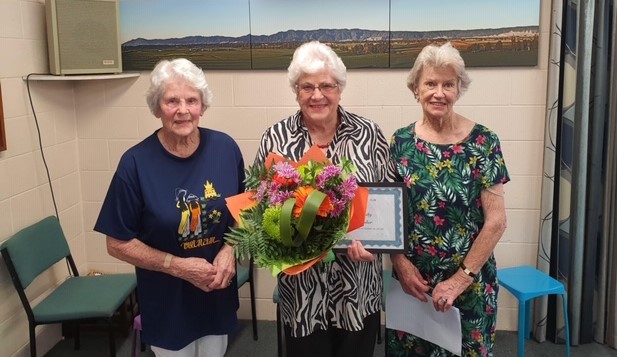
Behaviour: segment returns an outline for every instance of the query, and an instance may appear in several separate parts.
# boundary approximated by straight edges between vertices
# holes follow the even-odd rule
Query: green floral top
[[[400,177],[407,187],[410,219],[408,257],[433,287],[438,283],[449,278],[457,270],[483,226],[484,218],[480,195],[481,191],[496,184],[510,181],[497,135],[482,125],[476,124],[467,138],[458,143],[445,145],[429,143],[417,137],[415,131],[415,122],[408,126],[397,130],[392,137],[390,149]],[[495,256],[491,255],[471,286],[453,303],[461,310],[463,330],[463,350],[486,350],[488,339],[494,338],[497,292]],[[401,345],[421,347],[400,336],[395,339]]]

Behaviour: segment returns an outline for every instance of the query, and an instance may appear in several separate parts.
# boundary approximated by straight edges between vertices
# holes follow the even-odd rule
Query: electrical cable
[[[41,73],[29,73],[26,77],[26,81],[28,97],[34,120],[37,131],[39,146],[42,159],[45,168],[50,190],[52,200],[55,212],[56,217],[59,221],[59,214],[57,206],[54,192],[51,178],[48,165],[45,157],[43,148],[40,128],[37,117],[35,109],[33,104],[32,97],[30,89],[30,76],[35,75],[48,75]],[[65,259],[65,263],[67,264],[67,268],[70,276],[73,275],[67,259]]]

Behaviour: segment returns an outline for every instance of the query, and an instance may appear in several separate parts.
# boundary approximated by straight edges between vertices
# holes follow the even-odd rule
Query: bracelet
[[[472,271],[467,268],[463,262],[461,262],[460,267],[464,273],[468,276],[472,278],[475,278],[476,276],[476,274],[472,272]]]
[[[167,253],[167,255],[165,257],[163,267],[165,268],[169,268],[171,263],[172,257],[173,256],[169,253]]]

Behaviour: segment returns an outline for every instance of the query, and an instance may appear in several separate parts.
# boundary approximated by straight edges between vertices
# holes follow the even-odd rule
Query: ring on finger
[[[440,300],[440,301],[442,304],[446,304],[447,303],[447,299],[446,297],[442,297]]]

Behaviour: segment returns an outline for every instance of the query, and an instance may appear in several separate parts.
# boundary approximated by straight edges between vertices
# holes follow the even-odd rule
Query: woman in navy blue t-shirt
[[[152,349],[157,356],[223,356],[227,347],[227,335],[236,328],[238,303],[233,248],[225,244],[224,234],[234,222],[225,204],[225,198],[244,191],[244,164],[239,148],[232,138],[223,133],[198,126],[200,119],[210,104],[212,96],[202,70],[186,59],[158,62],[151,75],[151,85],[147,92],[147,102],[152,113],[161,120],[162,127],[126,152],[122,157],[113,178],[94,229],[106,235],[108,254],[136,266],[143,339]]]

